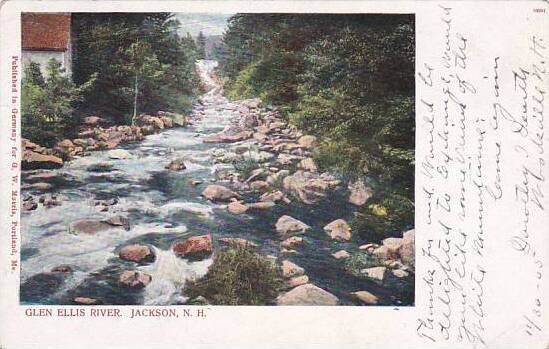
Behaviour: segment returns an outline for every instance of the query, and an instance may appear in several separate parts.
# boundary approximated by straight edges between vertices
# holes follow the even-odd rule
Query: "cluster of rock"
[[[44,208],[49,208],[61,205],[61,199],[58,195],[54,194],[44,194],[39,197],[37,201],[34,196],[30,195],[26,195],[23,197],[22,208],[23,210],[28,211],[36,210],[39,206],[40,203]]]
[[[143,140],[146,135],[176,126],[185,126],[189,123],[184,116],[179,114],[159,111],[156,116],[143,114],[136,117],[133,126],[121,125],[105,127],[106,122],[102,118],[95,116],[89,116],[84,118],[76,139],[65,139],[55,144],[53,148],[47,148],[34,143],[26,139],[22,139],[22,170],[43,169],[53,169],[63,166],[64,161],[77,156],[84,156],[91,151],[113,149],[121,144]]]
[[[279,295],[276,300],[277,305],[297,305],[306,306],[335,305],[339,304],[339,300],[336,296],[321,288],[309,282],[309,277],[305,274],[305,270],[301,267],[288,260],[284,260],[281,264],[281,272],[286,281],[286,285],[290,290]]]
[[[360,270],[361,273],[370,278],[379,282],[383,283],[388,276],[399,278],[407,277],[414,272],[415,260],[415,230],[413,229],[403,233],[403,237],[399,238],[393,237],[384,239],[381,245],[371,243],[360,246],[359,249],[371,254],[375,259],[379,261],[379,265]]]
[[[259,168],[255,169],[248,178],[242,178],[241,174],[229,167],[217,174],[218,179],[227,181],[242,190],[269,192],[279,190],[283,191],[287,201],[291,197],[308,204],[313,204],[326,196],[326,191],[337,187],[341,182],[328,173],[319,173],[316,164],[311,157],[312,151],[316,143],[316,137],[309,135],[304,135],[281,118],[279,112],[259,107],[259,99],[238,101],[237,109],[241,117],[235,118],[233,123],[220,133],[203,139],[204,142],[215,143],[237,143],[229,148],[215,148],[210,153],[217,163],[236,163],[249,160],[257,163]],[[293,173],[283,167],[294,167],[298,170]]]
[[[295,199],[306,204],[314,204],[326,198],[327,192],[339,186],[340,181],[329,173],[319,173],[318,168],[311,155],[318,141],[314,136],[305,135],[285,122],[276,111],[260,108],[258,100],[237,101],[240,117],[222,132],[206,138],[203,142],[216,143],[233,143],[227,147],[212,149],[211,154],[218,164],[233,164],[248,160],[258,163],[258,167],[244,175],[230,166],[220,166],[216,173],[218,182],[228,182],[228,187],[218,184],[210,185],[203,191],[202,196],[211,201],[225,203],[228,211],[233,214],[244,214],[256,209],[268,209],[279,203],[288,203]],[[414,239],[412,231],[404,234],[403,238],[393,238],[385,239],[382,245],[368,244],[360,247],[360,253],[371,253],[381,264],[360,270],[364,277],[383,284],[387,275],[400,278],[407,277],[413,270]],[[277,304],[322,305],[339,304],[337,297],[309,282],[308,276],[304,274],[304,270],[289,261],[284,260],[281,265],[282,273],[290,290],[281,295],[277,300]],[[297,249],[305,242],[304,234],[312,228],[307,224],[287,214],[279,218],[274,227],[280,238],[280,253],[286,255],[298,253]],[[359,207],[365,205],[374,194],[373,190],[360,179],[348,183],[348,202]],[[343,219],[337,219],[325,225],[323,229],[330,239],[339,242],[349,242],[352,238],[351,226]],[[363,304],[378,304],[378,297],[366,290],[358,290],[349,294]],[[261,196],[258,202],[244,202],[239,192],[243,191],[259,192]],[[343,248],[332,252],[332,257],[338,260],[344,260],[353,256]]]

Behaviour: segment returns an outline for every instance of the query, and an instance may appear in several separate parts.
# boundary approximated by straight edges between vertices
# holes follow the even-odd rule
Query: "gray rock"
[[[312,306],[335,305],[339,304],[339,299],[331,293],[312,284],[305,284],[296,287],[289,291],[281,295],[277,299],[277,305],[293,305]]]
[[[275,228],[278,233],[282,235],[293,235],[306,232],[310,227],[306,224],[288,215],[283,215],[285,216],[280,217],[276,223]]]
[[[220,185],[208,185],[202,193],[202,196],[209,200],[214,201],[227,201],[233,198],[239,197],[239,195],[231,190],[227,188]]]
[[[326,225],[323,229],[332,239],[340,241],[346,241],[350,240],[352,235],[351,230],[349,226],[345,220],[341,219],[337,219]]]

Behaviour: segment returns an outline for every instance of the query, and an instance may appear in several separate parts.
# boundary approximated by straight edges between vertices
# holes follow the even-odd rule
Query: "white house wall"
[[[46,67],[50,59],[55,59],[61,63],[61,66],[70,77],[71,73],[71,59],[70,55],[67,51],[63,52],[59,51],[45,51],[23,50],[22,55],[22,60],[24,66],[28,65],[30,61],[40,64],[40,68],[43,75],[45,76]]]

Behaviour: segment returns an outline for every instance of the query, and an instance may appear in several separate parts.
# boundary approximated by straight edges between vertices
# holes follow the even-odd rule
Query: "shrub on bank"
[[[222,305],[264,305],[273,304],[276,297],[282,285],[282,280],[275,264],[265,257],[258,254],[250,247],[232,245],[227,249],[219,252],[215,257],[212,265],[205,276],[199,280],[187,282],[184,293],[192,298],[203,296],[213,304]]]
[[[60,63],[53,58],[47,64],[45,78],[41,73],[39,64],[32,62],[26,67],[22,83],[22,136],[41,145],[50,147],[60,140],[74,135],[81,119],[76,111],[77,104],[82,101],[83,95],[93,84],[95,80],[95,74],[85,83],[79,86],[75,85],[69,77],[65,75]]]

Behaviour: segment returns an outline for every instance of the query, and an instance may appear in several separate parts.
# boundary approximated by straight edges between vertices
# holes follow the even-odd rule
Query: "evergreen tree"
[[[199,59],[206,59],[206,38],[202,32],[203,31],[200,31],[197,37],[197,45],[198,55]]]
[[[92,75],[90,80],[79,86],[75,85],[70,78],[66,76],[61,68],[61,63],[54,59],[50,59],[46,68],[46,79],[40,72],[40,66],[36,63],[29,64],[25,70],[22,85],[22,136],[42,145],[51,146],[63,138],[74,136],[80,120],[76,108],[82,100],[83,94],[93,85],[96,75]]]
[[[98,14],[80,13],[74,15],[74,29],[77,49],[74,61],[73,77],[77,83],[85,82],[93,72],[98,74],[97,85],[86,94],[82,112],[102,115],[119,124],[130,122],[135,110],[139,113],[153,113],[159,110],[169,110],[177,112],[185,112],[190,109],[194,97],[198,90],[198,78],[195,72],[194,65],[197,58],[195,42],[177,34],[179,23],[171,13],[112,13]]]
[[[375,189],[376,195],[372,200],[399,213],[382,223],[390,223],[397,230],[409,225],[413,220],[415,123],[414,116],[414,18],[410,15],[379,15],[289,14],[238,14],[230,18],[223,40],[222,73],[228,80],[224,90],[230,98],[243,98],[260,97],[264,102],[279,105],[289,121],[308,133],[316,135],[320,142],[314,154],[317,163],[321,169],[337,172],[346,177],[363,178]]]

